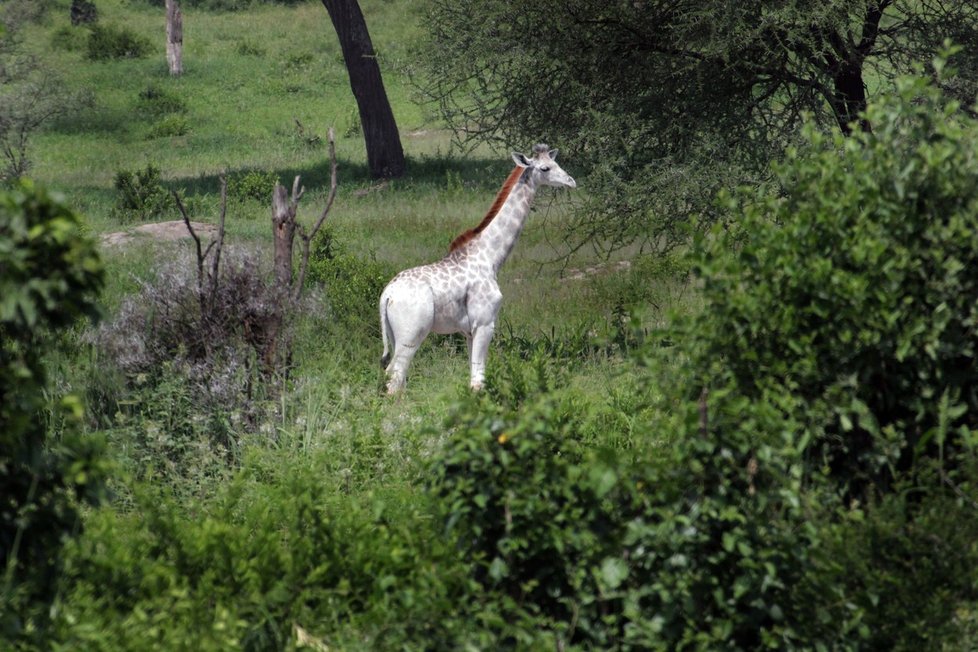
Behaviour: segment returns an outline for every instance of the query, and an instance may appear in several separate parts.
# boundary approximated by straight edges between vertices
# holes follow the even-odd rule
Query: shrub
[[[98,499],[106,473],[96,438],[81,438],[76,430],[83,410],[77,397],[63,396],[57,409],[65,414],[59,439],[52,442],[41,418],[48,405],[45,367],[41,353],[54,342],[55,334],[71,326],[79,317],[96,315],[96,297],[103,284],[103,271],[93,243],[81,236],[79,217],[63,204],[28,182],[22,182],[11,191],[0,194],[0,496],[0,648],[42,635],[49,611],[47,607],[58,585],[63,541],[79,531],[78,506]]]
[[[156,85],[150,85],[140,93],[136,107],[137,112],[148,118],[162,118],[171,114],[182,114],[187,112],[187,106],[184,100],[174,93]]]
[[[282,318],[311,308],[314,298],[296,306],[287,293],[268,281],[269,274],[256,255],[228,249],[223,254],[219,278],[212,286],[208,280],[201,287],[192,261],[185,257],[161,268],[154,279],[143,284],[139,293],[125,299],[115,316],[103,324],[95,338],[102,360],[126,379],[126,403],[120,410],[124,426],[138,449],[136,457],[140,471],[155,465],[167,478],[189,480],[207,473],[215,460],[236,463],[242,437],[260,430],[289,369],[276,366],[269,355],[287,355],[294,320]]]
[[[184,136],[190,132],[190,127],[189,123],[185,117],[181,115],[167,115],[158,121],[151,129],[148,134],[148,139],[160,138]]]
[[[432,490],[439,500],[447,533],[456,539],[464,559],[474,567],[473,579],[491,595],[503,594],[500,604],[529,616],[564,642],[585,648],[630,650],[799,648],[852,646],[866,633],[857,627],[860,612],[839,599],[843,593],[820,575],[817,493],[803,490],[799,456],[791,437],[798,424],[784,421],[777,397],[753,406],[729,394],[720,394],[707,404],[682,406],[678,431],[666,434],[668,445],[631,463],[609,451],[593,451],[580,445],[576,407],[546,397],[525,405],[518,414],[474,398],[458,412],[454,434],[432,464]]]
[[[396,271],[390,264],[370,259],[359,258],[346,252],[341,244],[337,243],[331,230],[323,227],[311,243],[308,273],[309,281],[323,283],[330,306],[330,314],[337,321],[362,331],[372,326],[377,319],[377,306],[381,292]]]
[[[69,26],[62,26],[53,32],[51,38],[51,46],[54,48],[72,52],[82,51],[86,49],[88,33],[85,29]]]
[[[175,207],[174,201],[169,193],[162,185],[159,169],[151,164],[144,169],[134,171],[123,170],[116,173],[114,185],[118,194],[113,211],[113,216],[123,222],[146,221],[157,219]]]
[[[240,55],[247,56],[264,57],[267,52],[265,48],[251,41],[241,40],[236,47],[236,52]]]
[[[826,465],[840,486],[858,496],[873,485],[885,487],[898,472],[909,470],[922,459],[953,460],[957,453],[973,446],[978,419],[978,267],[978,122],[959,113],[955,103],[946,101],[934,85],[922,79],[904,79],[895,97],[868,109],[874,132],[830,139],[808,128],[809,147],[793,150],[778,170],[782,194],[754,193],[727,201],[738,216],[736,232],[703,241],[700,263],[706,317],[696,321],[691,350],[706,385],[718,374],[729,374],[744,396],[757,396],[767,390],[791,394],[804,411],[810,442],[805,451],[814,470]]]
[[[147,56],[151,47],[149,40],[124,27],[120,28],[109,25],[97,24],[91,26],[91,30],[88,38],[86,55],[88,59],[95,61],[132,58],[141,58]]]
[[[229,200],[246,201],[251,200],[270,204],[274,188],[280,179],[275,173],[263,170],[248,170],[229,175],[227,183],[227,192]]]
[[[474,608],[458,602],[457,588],[465,584],[446,545],[428,533],[426,514],[416,506],[329,496],[315,470],[282,464],[273,483],[243,472],[221,489],[215,499],[194,501],[191,510],[175,503],[169,493],[140,486],[136,493],[137,515],[105,510],[93,515],[88,533],[68,553],[68,569],[73,587],[60,606],[55,639],[62,649],[109,650],[179,649],[220,650],[280,650],[304,648],[303,642],[328,640],[330,649],[415,649],[421,641],[432,649],[455,649],[450,638],[453,629],[469,635],[474,621],[464,619]]]

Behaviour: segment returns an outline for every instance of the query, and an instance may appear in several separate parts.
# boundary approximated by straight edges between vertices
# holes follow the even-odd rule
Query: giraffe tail
[[[382,368],[386,368],[391,360],[391,353],[394,343],[394,339],[393,332],[390,325],[387,313],[389,298],[385,293],[381,298],[379,307],[382,339],[384,348],[382,357],[380,363]]]

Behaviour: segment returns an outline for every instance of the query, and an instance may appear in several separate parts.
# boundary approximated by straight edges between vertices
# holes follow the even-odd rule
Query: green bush
[[[53,32],[51,38],[51,45],[55,48],[71,52],[84,51],[87,46],[88,32],[82,28],[69,26],[62,26]]]
[[[826,555],[833,563],[825,569],[865,615],[864,623],[869,635],[867,649],[908,651],[929,649],[952,650],[969,650],[975,639],[960,647],[952,647],[964,623],[958,622],[960,608],[978,600],[978,521],[975,517],[975,485],[961,487],[961,494],[954,494],[936,477],[937,482],[902,484],[899,489],[857,513],[858,517],[837,526],[827,542]]]
[[[153,125],[148,134],[148,139],[173,137],[184,136],[190,132],[190,125],[186,117],[179,115],[166,115]]]
[[[342,244],[337,243],[330,228],[323,228],[311,243],[308,273],[308,280],[324,285],[332,317],[340,323],[356,327],[362,331],[372,326],[377,319],[377,306],[382,290],[397,271],[390,264],[368,258],[354,256],[346,252]]]
[[[139,93],[136,111],[145,117],[157,119],[173,114],[185,114],[188,110],[186,103],[180,96],[159,86],[151,84]]]
[[[100,61],[116,59],[139,58],[147,56],[151,48],[149,40],[124,27],[115,27],[110,25],[96,24],[91,26],[87,44],[86,57],[93,61]]]
[[[229,175],[227,183],[227,192],[229,200],[246,201],[251,200],[270,204],[273,191],[275,186],[279,181],[279,177],[275,173],[263,170],[242,171]]]
[[[458,589],[466,584],[448,547],[428,532],[430,520],[417,506],[328,494],[316,469],[280,463],[278,467],[257,464],[225,485],[213,498],[180,505],[169,493],[141,485],[135,492],[136,511],[130,514],[106,509],[93,513],[87,533],[69,549],[66,568],[72,587],[60,604],[52,649],[117,650],[178,649],[223,650],[280,650],[302,648],[298,627],[313,639],[338,649],[415,649],[423,640],[429,649],[454,649],[453,638],[471,636],[474,620],[466,620],[480,600],[460,604]]]
[[[684,418],[666,438],[669,444],[632,462],[609,451],[596,451],[580,445],[578,404],[545,398],[526,404],[517,414],[475,398],[459,412],[453,435],[432,465],[432,489],[440,503],[447,533],[456,539],[464,559],[474,567],[473,579],[490,595],[502,594],[501,608],[515,609],[564,642],[586,649],[660,650],[692,649],[804,649],[854,646],[866,632],[858,627],[861,611],[841,600],[842,590],[822,580],[817,493],[803,489],[800,457],[792,439],[799,424],[785,421],[776,397],[757,405],[729,394],[721,394],[707,403],[680,406]]]
[[[58,331],[65,330],[81,317],[96,315],[96,297],[103,284],[103,271],[93,243],[82,236],[79,217],[66,206],[28,182],[22,182],[11,191],[0,194],[0,497],[0,647],[43,636],[49,603],[58,588],[62,543],[80,529],[78,509],[81,502],[93,502],[99,497],[106,472],[97,439],[77,434],[83,407],[76,397],[66,396],[60,399],[61,433],[56,440],[49,436],[41,415],[50,409],[43,352],[52,345]]]
[[[114,185],[118,195],[112,212],[114,217],[122,222],[149,221],[159,218],[174,208],[175,204],[171,195],[162,185],[159,169],[151,164],[144,169],[134,171],[122,170],[116,173]]]
[[[874,132],[830,139],[812,129],[805,131],[809,146],[793,150],[777,170],[783,191],[776,194],[760,192],[729,200],[738,228],[704,241],[700,260],[705,316],[691,326],[691,350],[706,385],[716,376],[729,374],[745,397],[769,391],[791,394],[805,415],[810,467],[827,467],[841,487],[859,497],[872,486],[886,486],[898,472],[910,469],[921,459],[953,460],[956,454],[973,446],[978,424],[978,228],[978,123],[942,97],[934,85],[922,79],[904,79],[895,97],[868,109]]]

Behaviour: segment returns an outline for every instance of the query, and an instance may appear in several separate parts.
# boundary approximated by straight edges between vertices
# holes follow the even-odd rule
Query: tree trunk
[[[357,0],[321,0],[329,14],[340,42],[353,93],[357,102],[366,146],[369,170],[373,178],[394,178],[402,176],[405,170],[405,161],[394,116],[384,88],[382,78],[363,15]]]
[[[182,46],[183,42],[182,31],[182,16],[178,0],[165,0],[166,14],[166,53],[170,74],[174,76],[182,75]]]
[[[274,250],[274,260],[273,264],[277,285],[285,295],[292,285],[292,258],[294,239],[297,225],[295,217],[296,213],[296,205],[290,202],[287,191],[283,186],[276,184],[272,199]]]
[[[871,131],[871,126],[863,114],[867,106],[866,91],[860,64],[844,63],[839,69],[833,72],[832,77],[834,89],[834,96],[831,104],[841,131],[848,135],[852,130],[852,124],[858,120],[858,128],[865,132]]]
[[[72,25],[92,24],[97,22],[98,14],[95,4],[90,0],[73,0],[70,9],[70,19]]]

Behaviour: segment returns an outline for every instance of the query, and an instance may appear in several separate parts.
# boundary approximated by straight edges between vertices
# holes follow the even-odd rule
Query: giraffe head
[[[513,159],[519,167],[527,169],[524,174],[529,174],[531,182],[535,185],[576,188],[576,181],[561,168],[555,161],[558,153],[556,149],[551,150],[546,144],[536,144],[533,149],[533,157],[528,157],[521,153],[513,152]]]

